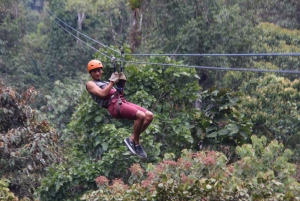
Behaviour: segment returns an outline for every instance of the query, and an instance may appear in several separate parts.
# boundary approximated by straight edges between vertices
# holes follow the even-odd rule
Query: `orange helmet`
[[[94,69],[99,68],[103,68],[103,67],[102,63],[98,60],[92,60],[88,63],[87,68],[88,72],[89,72]]]

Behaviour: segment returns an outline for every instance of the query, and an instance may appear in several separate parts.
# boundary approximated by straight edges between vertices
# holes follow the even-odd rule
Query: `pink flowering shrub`
[[[133,184],[134,182],[138,182],[143,178],[145,170],[141,168],[142,167],[138,164],[133,164],[129,169],[131,173],[131,176],[128,181],[130,183],[128,184]]]
[[[166,154],[161,163],[154,165],[149,163],[146,171],[138,164],[134,164],[129,168],[131,175],[128,181],[130,186],[126,185],[120,180],[115,180],[109,183],[105,177],[99,176],[96,180],[99,189],[84,195],[81,200],[122,200],[126,201],[139,200],[209,200],[300,200],[300,185],[293,177],[296,171],[296,166],[288,162],[291,155],[291,150],[283,150],[283,145],[274,140],[267,146],[265,137],[259,139],[255,136],[252,136],[252,145],[248,144],[236,148],[236,152],[240,156],[240,160],[232,164],[226,164],[227,159],[223,153],[212,151],[204,151],[193,153],[187,150],[183,150],[180,158],[176,160],[173,159],[173,154]]]
[[[98,187],[104,186],[108,186],[109,181],[106,177],[102,176],[100,176],[96,178],[96,183]]]

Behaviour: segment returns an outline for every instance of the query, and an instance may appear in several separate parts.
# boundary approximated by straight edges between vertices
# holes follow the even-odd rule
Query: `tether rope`
[[[59,26],[74,37],[78,40],[85,44],[94,50],[107,57],[110,59],[111,59],[111,57],[103,53],[97,49],[85,42],[78,37],[73,34],[66,29],[56,21],[55,22],[55,18],[54,20],[50,15],[50,18]]]
[[[46,7],[46,9],[49,13],[47,14],[51,17],[49,14],[50,12],[52,16],[53,16],[65,25],[78,33],[91,40],[94,42],[95,42],[101,45],[105,48],[109,49],[119,54],[121,54],[121,53],[100,42],[86,35],[75,29],[63,21],[59,18],[52,12],[48,9]]]

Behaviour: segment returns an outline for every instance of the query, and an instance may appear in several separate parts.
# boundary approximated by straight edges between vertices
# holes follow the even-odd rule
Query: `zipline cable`
[[[226,57],[231,56],[300,56],[300,53],[257,53],[233,54],[141,54],[127,54],[127,53],[124,55],[135,56],[194,56],[198,57],[207,56],[217,57],[226,56]]]
[[[262,72],[277,73],[294,74],[300,74],[300,71],[288,70],[273,70],[255,69],[237,68],[219,67],[201,66],[186,65],[170,64],[157,63],[145,62],[125,61],[128,63],[132,63],[145,64],[154,65],[169,66],[180,67],[195,68],[202,69],[217,70],[232,71],[236,71],[253,72]]]
[[[111,48],[104,44],[84,34],[70,26],[59,18],[52,12],[48,9],[46,7],[46,11],[47,11],[49,16],[51,17],[51,15],[53,16],[65,25],[78,33],[91,40],[99,44],[105,48],[109,49],[119,54],[121,54],[121,53],[117,51],[112,48]]]
[[[61,25],[50,16],[51,19],[59,26],[74,37],[80,41],[96,51],[108,58],[110,59],[112,58],[107,55],[103,53],[97,49],[85,42],[70,32]]]
[[[193,68],[204,69],[215,70],[234,71],[255,72],[264,72],[277,73],[296,74],[300,74],[300,71],[286,70],[275,70],[253,69],[237,68],[219,67],[201,66],[197,66],[170,64],[159,63],[143,62],[130,61],[126,61],[126,62],[131,63],[143,64],[156,65],[167,66],[184,67]],[[127,54],[125,55],[138,56],[300,56],[300,53],[262,53],[258,54]],[[48,13],[48,14],[53,21],[63,29],[74,37],[94,50],[102,54],[110,59],[114,58],[109,56],[103,53],[92,46],[86,43],[76,36],[70,32],[61,25]],[[109,47],[83,34],[87,38],[92,40],[97,43],[103,45],[103,46],[108,48]],[[53,14],[60,21],[72,29],[82,34],[82,33],[71,27],[57,17]],[[122,60],[113,60],[117,62],[121,61],[124,61],[124,59]],[[108,49],[110,49],[118,53],[120,53],[110,48]]]

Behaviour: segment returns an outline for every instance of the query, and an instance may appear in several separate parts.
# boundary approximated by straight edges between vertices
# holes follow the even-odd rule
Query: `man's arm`
[[[101,98],[105,98],[109,93],[112,88],[113,88],[114,84],[114,82],[110,81],[108,85],[103,89],[102,89],[96,85],[93,81],[88,81],[86,85],[87,89],[90,93],[92,93],[97,96],[100,96]]]

